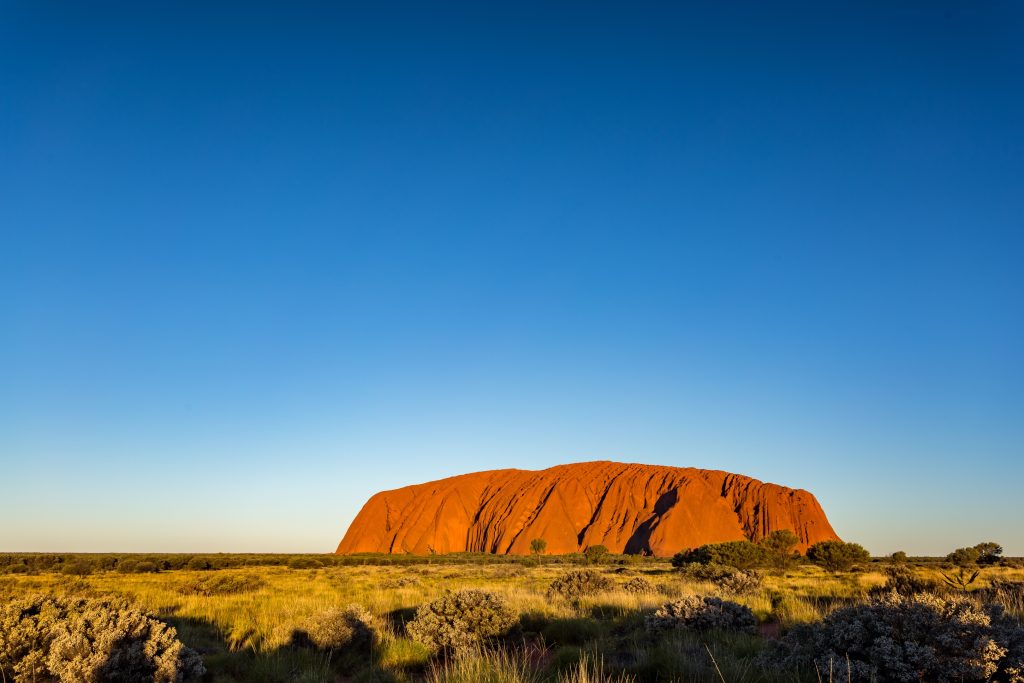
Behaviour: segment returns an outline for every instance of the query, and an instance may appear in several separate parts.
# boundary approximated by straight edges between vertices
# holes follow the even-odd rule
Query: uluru
[[[838,539],[816,498],[808,491],[790,488],[723,471],[602,461],[561,465],[538,471],[505,469],[466,474],[374,494],[358,513],[335,552],[339,554],[366,553],[428,554],[472,551],[502,554],[529,554],[532,539],[545,539],[548,554],[576,553],[594,545],[605,545],[611,552],[665,556],[704,544],[745,539],[755,541],[776,530],[791,529],[799,538],[801,551],[818,541]]]

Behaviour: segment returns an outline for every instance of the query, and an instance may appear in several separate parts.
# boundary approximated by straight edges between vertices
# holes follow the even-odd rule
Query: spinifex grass
[[[213,680],[221,681],[436,681],[486,680],[503,681],[712,681],[717,682],[793,680],[772,678],[757,666],[755,656],[763,646],[763,637],[716,633],[674,635],[657,639],[644,632],[643,615],[684,594],[716,595],[713,584],[685,580],[665,562],[647,562],[630,567],[597,566],[612,583],[611,590],[570,601],[545,595],[552,581],[572,568],[564,565],[479,564],[442,564],[394,566],[345,566],[306,570],[272,567],[249,567],[214,571],[170,571],[151,574],[98,573],[80,578],[49,574],[0,576],[0,596],[40,591],[110,593],[130,596],[148,610],[172,622],[184,642],[202,653]],[[481,588],[501,595],[521,617],[521,627],[503,643],[477,653],[475,660],[457,661],[430,652],[407,636],[403,627],[418,606],[460,588]],[[803,565],[768,575],[761,590],[733,599],[752,608],[768,638],[795,623],[815,621],[843,606],[866,600],[869,590],[886,582],[882,570],[831,574],[812,566]],[[371,658],[347,658],[297,646],[294,634],[311,615],[353,604],[362,605],[380,620],[380,633]],[[1024,617],[1024,601],[1014,587],[1024,581],[1024,569],[986,568],[976,584],[980,590],[997,584],[1008,597],[1010,610]],[[654,586],[652,592],[634,593],[624,591],[625,582],[640,575]],[[923,575],[938,576],[937,568],[915,568]]]

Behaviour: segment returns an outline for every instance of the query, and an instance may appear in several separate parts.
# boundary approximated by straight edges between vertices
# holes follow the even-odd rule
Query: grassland
[[[734,599],[751,607],[761,623],[761,635],[679,633],[655,640],[643,630],[643,616],[670,599],[687,594],[716,595],[714,585],[688,580],[662,560],[596,566],[614,582],[611,590],[573,602],[544,595],[551,582],[569,568],[560,562],[473,564],[440,561],[398,566],[363,565],[294,569],[283,566],[242,567],[208,571],[182,570],[124,574],[107,570],[80,577],[43,572],[0,576],[0,598],[36,592],[127,595],[177,628],[181,640],[202,653],[210,681],[509,681],[745,681],[818,680],[812,672],[768,675],[754,661],[765,640],[796,624],[816,620],[838,607],[865,600],[870,588],[884,584],[883,564],[872,563],[852,572],[832,574],[808,563],[768,575],[761,590]],[[405,635],[403,625],[420,605],[459,588],[483,588],[503,596],[520,615],[520,628],[499,647],[460,658],[436,657]],[[306,619],[322,611],[351,604],[361,604],[379,619],[381,637],[371,657],[347,657],[297,645],[295,635]],[[995,580],[1024,582],[1024,569],[1011,567],[986,567],[976,588]],[[631,595],[620,587],[637,575],[653,583],[657,591]],[[214,575],[224,588],[197,594],[194,586]],[[939,579],[938,567],[916,566],[913,571]],[[1018,618],[1024,618],[1024,604],[1010,605]]]

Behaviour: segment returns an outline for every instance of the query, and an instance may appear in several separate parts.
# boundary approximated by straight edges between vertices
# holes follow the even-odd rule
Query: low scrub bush
[[[607,577],[593,570],[575,570],[555,579],[550,585],[547,591],[548,598],[560,597],[570,600],[575,600],[586,595],[591,595],[612,589],[612,583]]]
[[[117,571],[121,573],[155,573],[160,571],[160,568],[156,562],[149,560],[142,560],[128,559],[117,564]]]
[[[753,593],[760,589],[764,580],[763,574],[754,570],[742,570],[729,566],[716,563],[692,564],[684,566],[680,571],[684,578],[712,583],[719,592],[732,595],[741,595]]]
[[[362,651],[368,651],[378,639],[376,621],[370,613],[359,605],[351,605],[344,609],[334,609],[325,611],[308,618],[293,639],[301,643],[306,642],[320,649],[331,651],[343,649]]]
[[[92,574],[94,570],[93,564],[87,560],[81,559],[74,559],[64,564],[61,568],[61,573],[70,576],[86,576]]]
[[[119,599],[65,598],[38,595],[11,601],[0,608],[0,676],[3,680],[79,682],[104,681],[152,681],[156,683],[175,683],[199,678],[206,672],[198,653],[181,644],[174,629]]]
[[[180,586],[179,592],[184,595],[193,595],[208,596],[236,594],[254,592],[263,588],[267,585],[265,580],[257,575],[212,573]]]
[[[296,557],[289,560],[287,563],[288,568],[293,569],[315,569],[322,568],[324,565],[323,561],[312,557]]]
[[[489,592],[475,589],[467,589],[450,593],[417,609],[415,617],[405,626],[413,640],[432,649],[461,651],[473,648],[488,639],[507,634],[518,622],[518,616],[502,597]]]
[[[635,577],[627,581],[623,586],[623,590],[628,593],[635,594],[642,594],[651,593],[656,590],[654,585],[649,581],[642,577]]]
[[[1024,680],[1024,632],[1018,624],[1005,617],[1000,606],[980,608],[976,602],[961,596],[945,598],[930,594],[907,596],[891,594],[876,601],[837,610],[818,623],[798,626],[768,647],[761,659],[770,669],[841,672],[841,677],[853,681],[933,681],[937,683],[968,681],[995,681],[1019,683]]]
[[[679,629],[686,629],[702,631],[713,630],[734,631],[751,634],[757,632],[757,621],[752,611],[744,605],[714,597],[702,597],[690,595],[664,605],[646,618],[646,626],[649,632],[658,632]]]

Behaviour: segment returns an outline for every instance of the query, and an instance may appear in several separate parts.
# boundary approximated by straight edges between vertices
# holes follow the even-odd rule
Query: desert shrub
[[[735,631],[752,634],[756,633],[757,621],[752,611],[744,605],[714,597],[702,597],[690,595],[665,604],[645,619],[646,626],[649,632],[657,632],[678,629],[686,629],[702,631],[711,630]]]
[[[87,560],[81,559],[74,559],[64,564],[61,569],[61,574],[72,576],[86,576],[91,574],[94,568],[92,563]]]
[[[155,573],[161,571],[156,562],[149,560],[144,560],[126,559],[117,564],[117,570],[121,573]]]
[[[409,588],[421,585],[419,579],[415,577],[402,575],[402,576],[393,577],[383,580],[380,584],[382,588],[388,589]]]
[[[467,589],[450,593],[428,604],[419,607],[413,620],[407,624],[407,630],[413,640],[430,648],[461,651],[471,648],[488,639],[506,634],[518,623],[518,616],[502,597],[489,592],[475,589]]]
[[[901,565],[885,567],[886,583],[882,586],[876,587],[870,590],[869,594],[873,596],[880,596],[894,592],[899,595],[909,596],[921,593],[936,593],[940,587],[938,582],[933,579],[917,575],[913,570]]]
[[[777,568],[782,569],[792,566],[799,558],[796,548],[800,542],[799,536],[791,530],[783,529],[774,531],[763,538],[758,543],[768,551],[768,561]]]
[[[679,572],[686,578],[698,581],[710,582],[721,592],[734,595],[749,594],[757,591],[763,584],[764,577],[760,572],[753,570],[742,570],[729,566],[716,563],[694,564],[684,566]]]
[[[532,540],[530,544],[530,548],[531,554],[536,555],[540,555],[545,553],[547,547],[547,543],[545,539],[541,538],[537,538]]]
[[[704,545],[694,549],[678,553],[672,558],[672,565],[679,568],[689,564],[716,564],[729,566],[741,569],[746,569],[765,565],[769,558],[769,552],[766,548],[748,541],[732,541],[721,543]]]
[[[608,578],[593,570],[575,570],[555,579],[550,585],[546,594],[550,598],[558,596],[571,600],[575,600],[583,596],[610,590],[612,586],[611,582]]]
[[[655,586],[649,581],[642,577],[635,577],[627,581],[623,586],[623,590],[632,594],[641,594],[650,593],[655,591]]]
[[[855,564],[870,561],[870,555],[867,550],[857,543],[848,543],[840,541],[823,541],[814,544],[808,550],[806,555],[812,562],[832,572],[849,571]]]
[[[179,592],[185,595],[196,595],[207,596],[237,594],[257,591],[267,585],[266,581],[257,575],[239,574],[222,574],[217,573],[201,577],[186,583],[179,588]]]
[[[198,556],[189,559],[185,566],[186,569],[194,571],[202,571],[212,569],[210,562],[205,558]]]
[[[756,592],[761,589],[764,579],[763,574],[755,570],[737,570],[729,574],[725,575],[715,582],[716,587],[723,593],[731,595],[747,595]]]
[[[0,674],[15,681],[54,680],[63,682],[98,681],[153,681],[157,683],[175,683],[200,677],[206,672],[198,653],[182,645],[174,629],[131,606],[124,599],[62,598],[50,596],[32,596],[9,602],[0,609]]]
[[[895,564],[903,564],[908,562],[908,557],[906,552],[902,551],[897,551],[892,553],[890,557],[890,561]]]
[[[769,668],[838,671],[851,681],[933,681],[937,683],[952,683],[956,681],[1024,681],[1024,635],[1019,625],[1005,618],[1000,607],[979,608],[975,602],[964,597],[944,598],[929,594],[906,596],[891,594],[876,601],[837,610],[816,624],[798,626],[768,648],[761,657]]]
[[[586,548],[583,552],[583,556],[588,563],[594,564],[598,564],[604,561],[609,556],[609,551],[607,547],[603,545],[594,545]]]
[[[354,649],[364,651],[370,649],[377,639],[377,631],[374,617],[360,605],[351,605],[344,609],[335,609],[324,611],[305,620],[302,628],[297,634],[296,640],[306,641],[318,648],[325,650]]]

